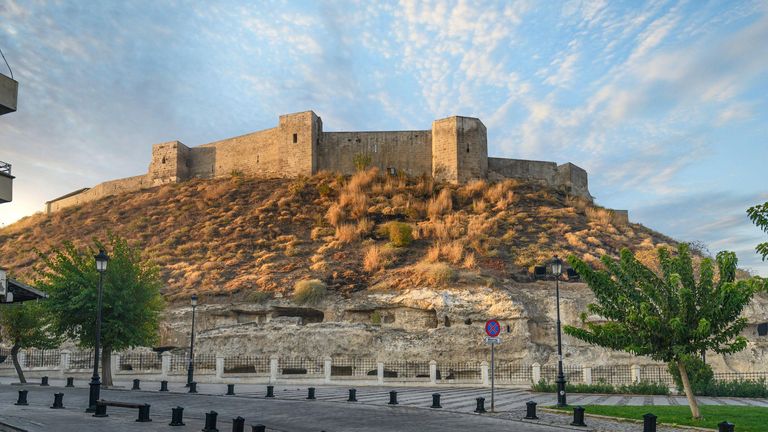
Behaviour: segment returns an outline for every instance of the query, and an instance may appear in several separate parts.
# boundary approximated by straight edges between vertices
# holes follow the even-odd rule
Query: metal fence
[[[401,378],[409,379],[424,378],[429,379],[429,361],[420,361],[405,360],[401,361],[396,361],[384,362],[384,378]]]
[[[674,380],[672,376],[668,371],[666,366],[662,365],[648,365],[641,367],[639,377],[641,382],[663,383],[669,386],[674,385]]]
[[[290,358],[280,359],[279,364],[280,375],[313,375],[320,376],[324,375],[324,361],[322,358],[318,359],[299,357],[294,357]]]
[[[729,372],[723,373],[714,373],[714,379],[720,381],[731,381],[752,380],[750,381],[768,380],[768,372],[747,372],[743,373]]]
[[[471,382],[473,383],[482,382],[482,377],[481,362],[477,361],[470,361],[466,362],[437,362],[437,372],[436,376],[438,380],[444,381],[461,382]],[[427,372],[427,377],[429,377],[428,370]]]
[[[215,371],[215,354],[195,354],[194,359],[194,369],[197,371]],[[170,371],[176,372],[185,371],[188,369],[189,358],[187,354],[175,354],[171,356],[170,363]]]
[[[342,357],[332,358],[331,376],[342,377],[346,376],[355,377],[371,377],[376,378],[378,372],[376,359],[370,358],[359,358],[355,357],[351,358]]]
[[[511,362],[499,362],[494,368],[494,379],[498,382],[504,383],[525,384],[530,384],[532,381],[532,367],[529,365],[519,364]]]
[[[39,367],[58,367],[61,363],[61,356],[60,351],[56,349],[57,350],[29,350],[25,351],[25,365],[30,368]]]
[[[69,365],[70,369],[93,369],[94,351],[80,350],[70,352]]]
[[[120,354],[119,370],[124,371],[134,370],[136,371],[159,370],[162,368],[161,356],[157,353],[151,352],[126,352]]]
[[[566,364],[563,367],[563,372],[567,381],[570,383],[583,383],[583,377],[582,366]],[[548,382],[554,382],[558,374],[558,369],[557,365],[546,365],[541,367],[541,379]],[[594,380],[594,368],[593,370],[593,382]]]
[[[233,357],[226,357],[224,360],[224,373],[245,373],[266,374],[270,374],[270,358],[262,356],[235,356]]]
[[[619,365],[617,366],[597,366],[592,368],[592,379],[593,383],[605,383],[615,385],[626,385],[632,383],[631,367],[627,365]]]

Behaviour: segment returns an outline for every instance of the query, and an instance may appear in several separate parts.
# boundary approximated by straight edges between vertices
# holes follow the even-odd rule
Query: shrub
[[[257,303],[263,303],[272,299],[274,294],[271,292],[259,291],[255,291],[251,293],[247,297],[250,302]]]
[[[452,210],[452,196],[451,189],[447,188],[443,188],[436,198],[430,199],[427,209],[427,213],[430,219],[435,220],[441,215],[446,213]]]
[[[437,263],[422,263],[417,266],[416,269],[421,276],[431,285],[440,285],[445,284],[451,281],[455,278],[455,274],[452,268],[446,263],[439,262]]]
[[[666,384],[646,381],[642,381],[640,382],[627,385],[623,385],[617,388],[617,393],[630,394],[657,395],[669,395],[669,388]]]
[[[707,386],[701,394],[705,396],[724,397],[739,397],[762,398],[768,397],[768,382],[763,378],[756,380],[715,381],[713,381]]]
[[[714,373],[709,365],[699,358],[695,357],[689,357],[684,362],[693,394],[702,394],[710,385],[714,383]],[[674,379],[677,390],[683,394],[684,390],[679,370],[676,364],[670,362],[667,369]]]
[[[353,163],[357,171],[363,171],[367,169],[370,165],[372,161],[371,156],[366,154],[358,153],[353,156]]]
[[[333,190],[328,184],[324,183],[319,183],[316,187],[318,194],[322,197],[327,197],[331,194]]]
[[[381,315],[379,311],[374,311],[371,315],[371,323],[375,326],[380,326],[382,321],[382,319]]]
[[[373,245],[366,250],[363,261],[363,266],[365,271],[372,273],[384,268],[389,264],[391,258],[389,253],[384,249],[377,245]]]
[[[388,234],[390,242],[394,247],[406,247],[410,245],[413,240],[412,228],[409,224],[401,222],[390,222],[388,225]]]
[[[329,208],[326,214],[326,220],[334,227],[338,226],[344,217],[344,213],[342,208],[337,204],[332,204]]]
[[[326,297],[327,293],[326,284],[318,279],[313,279],[309,280],[303,280],[296,282],[294,289],[293,298],[296,303],[301,304],[317,304]]]
[[[464,246],[461,241],[456,240],[442,247],[442,252],[444,256],[447,260],[453,264],[459,263],[463,259]]]
[[[571,393],[589,393],[612,394],[618,393],[631,394],[660,395],[669,395],[669,390],[664,384],[647,382],[645,381],[628,385],[616,386],[601,381],[593,384],[567,384],[567,391]],[[532,385],[532,391],[552,393],[557,391],[556,383],[551,383],[543,379]]]
[[[336,232],[336,238],[339,242],[344,243],[350,243],[358,239],[359,233],[356,225],[350,224],[342,224],[337,227]]]

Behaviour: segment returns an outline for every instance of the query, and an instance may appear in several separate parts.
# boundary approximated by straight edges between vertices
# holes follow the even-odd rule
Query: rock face
[[[287,300],[276,299],[264,304],[218,304],[202,305],[198,308],[197,329],[198,352],[214,352],[226,355],[277,355],[289,357],[313,357],[327,356],[377,358],[384,361],[401,359],[459,361],[487,359],[489,348],[484,342],[484,324],[487,319],[496,318],[502,325],[502,344],[497,347],[496,358],[523,364],[552,364],[556,362],[556,311],[555,288],[551,281],[510,285],[503,288],[478,287],[455,289],[416,288],[395,293],[360,292],[348,298],[328,297],[319,305],[297,305]],[[763,370],[768,346],[768,336],[758,336],[758,324],[768,321],[768,297],[760,294],[744,312],[750,323],[743,335],[749,339],[749,347],[741,353],[725,357],[711,352],[706,360],[718,371],[745,371]],[[653,364],[652,359],[596,348],[563,334],[564,356],[568,363],[588,366],[630,364]],[[586,285],[579,283],[561,283],[561,323],[576,325],[580,322],[579,316],[594,298]],[[191,307],[169,309],[162,331],[162,345],[184,347],[188,342]]]

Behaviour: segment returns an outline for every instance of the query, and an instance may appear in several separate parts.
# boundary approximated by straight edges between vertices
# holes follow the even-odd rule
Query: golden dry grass
[[[443,188],[436,198],[430,199],[427,208],[427,212],[428,216],[431,220],[435,220],[452,210],[452,191],[448,188]]]

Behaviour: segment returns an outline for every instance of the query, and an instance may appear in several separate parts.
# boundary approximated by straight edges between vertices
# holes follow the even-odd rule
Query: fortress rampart
[[[45,209],[48,214],[65,208],[112,195],[195,178],[214,178],[239,173],[267,178],[308,176],[324,170],[350,174],[355,172],[354,158],[357,154],[370,158],[370,164],[387,173],[396,174],[401,172],[411,176],[431,175],[440,180],[461,183],[474,179],[487,179],[520,178],[539,181],[549,186],[562,188],[569,193],[590,199],[587,171],[573,164],[512,159],[489,158],[487,152],[487,131],[485,125],[477,118],[454,116],[433,121],[429,130],[366,132],[324,132],[321,118],[312,111],[280,115],[277,127],[190,148],[177,140],[153,145],[152,158],[146,174],[102,183],[94,187],[79,190],[47,202]]]

